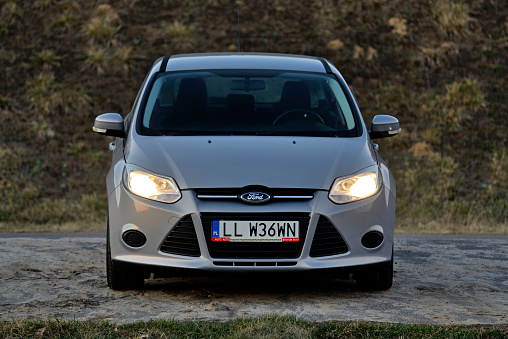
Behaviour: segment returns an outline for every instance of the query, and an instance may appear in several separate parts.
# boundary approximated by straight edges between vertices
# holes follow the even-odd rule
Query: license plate
[[[299,221],[243,221],[221,220],[214,220],[212,223],[212,241],[223,242],[299,242]]]

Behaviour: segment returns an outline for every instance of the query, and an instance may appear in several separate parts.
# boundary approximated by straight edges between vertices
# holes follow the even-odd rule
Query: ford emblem
[[[271,195],[263,192],[245,192],[239,196],[239,198],[242,202],[252,204],[260,204],[269,202],[272,198]]]

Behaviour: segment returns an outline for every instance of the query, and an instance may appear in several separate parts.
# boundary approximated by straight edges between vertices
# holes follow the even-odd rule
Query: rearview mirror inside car
[[[254,90],[263,90],[267,87],[266,86],[265,82],[262,80],[254,80],[247,79],[243,80],[235,80],[231,81],[230,88],[232,90],[243,90],[247,91]]]

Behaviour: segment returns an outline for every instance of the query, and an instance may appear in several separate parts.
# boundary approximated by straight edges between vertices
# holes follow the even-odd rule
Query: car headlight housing
[[[368,198],[376,194],[380,190],[382,182],[380,172],[377,165],[366,168],[359,172],[349,176],[338,178],[334,181],[329,193],[329,199],[336,204],[344,204]]]
[[[181,193],[176,182],[173,178],[155,174],[148,171],[138,166],[127,164],[124,169],[123,176],[123,182],[128,191],[140,197],[165,203],[174,203],[181,199]]]

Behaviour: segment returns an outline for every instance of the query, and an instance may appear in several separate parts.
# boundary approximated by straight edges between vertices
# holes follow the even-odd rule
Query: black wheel
[[[293,109],[295,110],[290,110],[283,113],[274,120],[273,125],[276,125],[281,123],[287,120],[300,119],[306,119],[321,122],[319,123],[325,124],[323,120],[320,115],[310,110],[306,109]]]
[[[108,219],[107,236],[107,244],[106,259],[107,281],[109,287],[114,290],[121,290],[138,289],[143,287],[144,281],[144,277],[142,273],[132,269],[129,269],[129,265],[119,265],[114,263],[111,257],[110,236],[109,225],[109,221]]]
[[[392,257],[390,261],[385,263],[380,264],[373,267],[372,266],[356,274],[355,277],[357,287],[364,289],[373,290],[387,290],[391,288],[393,283],[393,249],[392,251]]]

